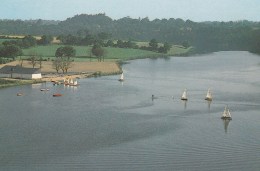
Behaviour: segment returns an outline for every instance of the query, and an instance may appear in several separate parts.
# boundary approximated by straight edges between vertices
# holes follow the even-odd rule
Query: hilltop
[[[219,22],[194,22],[190,20],[174,19],[175,18],[165,19],[159,19],[149,20],[149,18],[142,18],[134,19],[129,17],[125,17],[117,20],[114,20],[104,14],[89,15],[87,14],[79,14],[81,15],[76,15],[63,21],[27,20],[28,21],[16,20],[0,20],[0,35],[8,35],[12,34],[21,35],[51,35],[55,36],[62,35],[80,35],[87,32],[94,34],[104,32],[110,34],[113,39],[117,39],[137,41],[149,41],[154,38],[160,42],[168,42],[174,44],[182,44],[186,42],[195,48],[199,52],[208,52],[224,50],[245,50],[260,53],[260,22],[247,21],[245,20],[241,21]]]

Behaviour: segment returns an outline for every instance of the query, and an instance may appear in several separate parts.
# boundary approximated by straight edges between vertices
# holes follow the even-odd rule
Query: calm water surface
[[[0,89],[0,103],[1,107],[0,118],[0,170],[9,171],[30,171],[99,170],[118,170],[122,171],[145,170],[149,171],[154,170],[231,170],[235,171],[239,170],[256,171],[260,170],[260,56],[254,55],[247,52],[219,52],[201,56],[187,57],[174,57],[166,59],[148,59],[131,61],[123,67],[126,82],[121,83],[117,81],[119,75],[79,80],[80,87],[68,87],[47,85],[51,90],[45,93],[39,90],[46,85],[40,84]],[[229,122],[223,122],[220,118],[226,104],[230,107],[233,120]],[[204,99],[208,87],[213,91],[213,101],[209,104]],[[180,100],[180,96],[186,87],[189,100],[185,103]],[[65,95],[58,98],[52,97],[52,94],[58,92]],[[18,91],[22,91],[25,95],[20,97],[15,96]],[[150,99],[153,93],[158,99]]]

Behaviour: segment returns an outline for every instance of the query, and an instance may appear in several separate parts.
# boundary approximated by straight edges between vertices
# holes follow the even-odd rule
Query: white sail
[[[227,117],[231,118],[231,114],[229,109],[227,109]]]
[[[119,81],[124,81],[124,77],[123,72],[120,77]]]
[[[187,100],[187,90],[185,89],[181,97],[182,100]]]
[[[211,89],[208,89],[205,99],[206,100],[212,100],[212,94],[210,90]]]
[[[122,72],[120,79],[123,80],[124,78],[124,76]]]
[[[73,84],[73,85],[77,85],[78,84],[76,79]]]
[[[230,111],[228,107],[229,106],[226,106],[223,113],[221,118],[224,119],[232,120],[230,119],[232,119]]]
[[[222,115],[223,117],[227,117],[228,111],[226,106]]]

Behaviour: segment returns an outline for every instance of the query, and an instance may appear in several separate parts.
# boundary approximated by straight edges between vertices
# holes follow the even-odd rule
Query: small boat
[[[21,93],[17,93],[17,96],[22,96],[24,94]]]
[[[187,95],[187,90],[185,89],[181,97],[181,100],[187,101],[188,100]]]
[[[79,85],[77,81],[78,80],[70,79],[71,78],[66,78],[65,80],[64,78],[63,84],[69,86],[78,86]]]
[[[49,89],[47,88],[44,88],[40,89],[40,91],[49,91]]]
[[[152,100],[157,99],[159,98],[154,95],[152,95]]]
[[[78,84],[77,80],[73,81],[68,85],[73,86],[78,86]]]
[[[212,101],[212,94],[210,90],[211,89],[208,89],[205,99],[205,100],[210,101]]]
[[[54,95],[53,93],[53,97],[59,97],[63,95],[59,93],[55,93]]]
[[[229,110],[228,106],[226,106],[222,115],[221,119],[226,120],[232,120],[231,114]]]
[[[118,81],[124,81],[124,77],[123,73],[122,73]]]
[[[58,81],[52,81],[53,83],[53,85],[60,85],[62,83]]]

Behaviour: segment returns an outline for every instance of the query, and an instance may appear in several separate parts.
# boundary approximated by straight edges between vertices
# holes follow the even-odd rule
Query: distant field
[[[143,50],[137,49],[119,48],[109,47],[105,47],[105,60],[110,61],[114,61],[127,60],[140,58],[155,57],[159,57],[164,55],[166,54],[162,54],[150,51]],[[65,45],[61,45],[57,44],[58,40],[55,39],[56,44],[54,44],[46,46],[38,46],[27,49],[23,49],[23,54],[25,55],[21,58],[28,58],[29,54],[36,53],[46,59],[49,58],[53,58],[55,57],[55,53],[57,49],[58,48]],[[91,46],[73,46],[76,50],[76,56],[75,61],[84,61],[92,59],[92,60],[96,58],[92,56],[91,55]],[[167,55],[176,55],[188,53],[189,49],[186,49],[181,46],[173,46],[170,50]],[[139,47],[142,46],[149,46],[149,42],[136,42]],[[25,36],[19,35],[13,35],[7,37],[14,38],[22,38]],[[5,42],[3,41],[12,40],[10,39],[0,39],[0,43]],[[40,36],[34,36],[39,40]],[[159,43],[159,47],[160,46],[164,45],[161,43]]]
[[[154,52],[137,49],[125,49],[121,48],[105,47],[105,60],[113,60],[111,61],[123,60],[139,58],[142,58],[156,56],[160,56],[160,54]],[[32,52],[36,52],[38,55],[42,55],[44,58],[48,58],[55,57],[55,53],[57,49],[58,48],[62,46],[60,45],[50,45],[48,46],[38,46],[23,50],[24,57],[29,56]],[[90,46],[73,46],[76,50],[76,57],[76,61],[82,61],[89,60],[91,48],[93,48]]]

